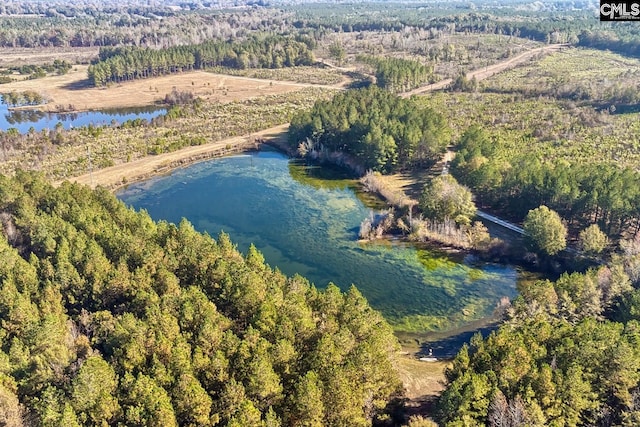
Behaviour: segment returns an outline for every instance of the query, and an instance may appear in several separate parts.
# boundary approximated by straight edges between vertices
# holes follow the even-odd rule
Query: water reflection
[[[130,120],[141,119],[149,121],[154,118],[166,113],[166,108],[150,107],[141,107],[82,112],[71,112],[53,113],[36,110],[19,109],[10,111],[5,104],[0,104],[0,130],[6,131],[10,128],[15,128],[21,133],[27,133],[32,127],[36,132],[45,129],[53,129],[60,125],[65,129],[81,127],[92,125],[97,126],[120,124]]]
[[[321,182],[325,176],[315,168],[305,172],[303,165],[292,163],[282,154],[271,152],[262,152],[249,156],[224,158],[198,164],[176,171],[170,175],[133,185],[117,195],[126,203],[147,210],[155,220],[163,219],[177,223],[185,216],[198,229],[215,236],[222,230],[228,233],[242,252],[252,243],[263,252],[267,263],[289,275],[300,273],[321,288],[331,281],[346,291],[354,283],[375,308],[380,310],[397,331],[420,332],[431,330],[444,330],[490,316],[503,297],[514,297],[521,273],[512,266],[484,263],[472,257],[458,256],[401,242],[391,241],[362,244],[358,242],[357,231],[360,223],[369,213],[372,208],[359,199],[355,190],[358,182],[342,177],[336,182]]]

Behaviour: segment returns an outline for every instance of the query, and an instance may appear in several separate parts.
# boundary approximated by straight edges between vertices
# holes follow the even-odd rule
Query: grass
[[[615,53],[591,49],[568,49],[545,57],[538,62],[522,66],[494,76],[486,80],[482,85],[490,91],[528,93],[555,96],[565,96],[574,94],[589,98],[593,102],[605,102],[614,91],[630,87],[637,91],[638,83],[640,76],[640,60],[633,58],[628,58]]]
[[[327,85],[335,85],[345,81],[346,77],[342,71],[334,69],[314,67],[310,66],[299,66],[299,67],[272,69],[248,69],[242,70],[220,67],[215,67],[207,71],[215,73],[267,80],[284,81],[291,81],[304,84]]]
[[[423,399],[438,396],[444,388],[444,383],[445,379],[444,372],[449,363],[448,361],[428,362],[421,361],[413,357],[404,355],[398,358],[397,365],[397,370],[406,390],[406,396],[410,399]]]
[[[90,150],[94,170],[135,160],[149,155],[174,151],[186,146],[195,145],[241,135],[245,135],[288,122],[295,111],[310,107],[318,97],[330,96],[331,90],[312,88],[306,88],[293,92],[256,98],[224,104],[209,102],[203,103],[200,108],[184,117],[166,121],[155,126],[127,127],[105,127],[97,135],[93,135],[83,128],[64,132],[63,144],[53,145],[48,138],[30,142],[29,138],[40,138],[40,136],[23,136],[14,148],[2,152],[4,162],[0,163],[0,173],[11,174],[17,169],[38,170],[53,180],[59,180],[87,173],[88,169],[87,151]]]

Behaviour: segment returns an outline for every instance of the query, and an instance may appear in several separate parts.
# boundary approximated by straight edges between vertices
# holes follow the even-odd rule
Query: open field
[[[53,63],[55,59],[64,60],[72,64],[81,63],[87,63],[98,55],[99,47],[61,47],[59,48],[49,47],[47,48],[0,48],[0,68],[27,65],[42,65],[48,63]]]
[[[302,66],[271,69],[267,68],[260,68],[236,69],[231,68],[215,67],[208,71],[221,74],[246,77],[270,81],[270,80],[294,82],[298,83],[320,85],[345,85],[352,80],[345,75],[345,70],[336,67]]]
[[[90,87],[87,78],[87,65],[74,66],[68,74],[32,80],[27,80],[0,85],[0,93],[7,93],[13,91],[20,92],[29,90],[37,92],[50,101],[40,108],[47,111],[55,111],[60,107],[80,111],[128,107],[146,106],[155,104],[173,90],[190,92],[208,102],[217,103],[225,103],[244,100],[267,95],[277,95],[297,90],[312,85],[301,83],[278,81],[269,81],[258,79],[215,74],[203,71],[196,71],[153,78],[130,81],[102,88]]]

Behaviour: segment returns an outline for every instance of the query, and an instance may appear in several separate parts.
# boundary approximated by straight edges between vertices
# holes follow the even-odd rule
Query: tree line
[[[572,163],[562,160],[546,160],[529,154],[506,161],[496,144],[481,127],[473,126],[466,131],[457,143],[458,152],[451,166],[451,172],[459,181],[472,188],[483,204],[499,207],[518,219],[523,219],[529,210],[545,205],[556,211],[572,225],[579,223],[599,223],[609,236],[629,231],[640,232],[640,174],[629,168],[623,168],[611,163]]]
[[[320,100],[315,103],[311,110],[297,114],[292,119],[289,130],[289,140],[293,147],[299,147],[303,155],[320,152],[338,152],[355,158],[358,164],[367,169],[384,172],[391,172],[405,167],[422,166],[434,162],[444,150],[447,144],[448,128],[442,116],[431,109],[422,107],[410,99],[403,99],[375,86],[367,88],[342,92],[327,101]]]
[[[107,191],[66,183],[55,189],[37,175],[18,172],[15,178],[0,177],[0,361],[0,419],[8,425],[76,426],[103,425],[151,426],[313,426],[336,425],[364,426],[384,417],[387,405],[398,395],[401,386],[391,363],[398,346],[390,327],[355,288],[343,293],[334,285],[320,292],[300,276],[287,277],[265,264],[263,256],[252,246],[245,255],[238,252],[228,236],[222,233],[216,240],[195,230],[185,219],[178,225],[154,221],[145,213],[132,211]]]
[[[1,99],[2,104],[4,104],[10,107],[29,105],[37,105],[42,104],[45,100],[43,96],[37,92],[30,90],[25,91],[21,92],[12,91],[8,93],[2,94]]]
[[[361,55],[356,58],[359,62],[364,63],[373,67],[376,79],[376,84],[380,87],[396,93],[410,90],[422,86],[423,84],[431,82],[434,78],[433,67],[429,66],[417,61],[400,58],[385,58],[366,55]]]
[[[109,83],[143,78],[217,66],[221,66],[240,69],[251,68],[278,68],[302,65],[311,65],[314,61],[313,55],[308,45],[304,43],[305,39],[295,39],[291,37],[270,35],[261,37],[256,36],[243,41],[210,41],[195,45],[176,46],[164,49],[139,48],[133,47],[101,48],[98,61],[89,67],[88,74],[90,81],[98,87]]]

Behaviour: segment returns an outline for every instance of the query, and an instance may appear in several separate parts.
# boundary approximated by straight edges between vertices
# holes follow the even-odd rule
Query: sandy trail
[[[474,78],[478,81],[483,80],[505,70],[512,68],[529,60],[536,55],[542,53],[546,53],[559,51],[569,46],[564,44],[553,44],[533,49],[526,51],[506,60],[470,72],[466,74],[466,78],[470,80]],[[445,88],[452,82],[452,79],[448,79],[424,86],[402,94],[403,98]]]
[[[284,137],[289,125],[284,124],[248,135],[229,138],[198,146],[188,147],[172,152],[153,156],[149,156],[133,161],[116,165],[69,179],[68,181],[84,184],[94,187],[98,185],[111,189],[115,189],[132,182],[143,180],[155,175],[166,173],[175,168],[197,161],[255,148],[257,139],[269,140]],[[62,181],[54,183],[59,186]]]

